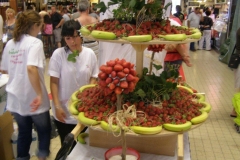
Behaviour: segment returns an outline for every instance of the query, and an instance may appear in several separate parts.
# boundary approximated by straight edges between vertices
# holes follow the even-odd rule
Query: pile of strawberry
[[[172,94],[170,99],[162,102],[162,106],[160,107],[156,107],[151,104],[147,104],[142,101],[134,104],[136,107],[138,112],[140,111],[145,112],[145,116],[141,115],[140,113],[136,119],[129,120],[131,123],[131,125],[147,127],[152,127],[164,124],[165,123],[179,124],[183,124],[195,117],[200,115],[201,114],[200,109],[204,107],[204,105],[193,100],[192,95],[191,93],[184,89],[180,88],[177,88]],[[126,103],[129,107],[131,104],[130,102],[126,102]]]
[[[160,22],[147,21],[142,23],[137,29],[135,24],[123,23],[122,24],[117,20],[106,19],[98,23],[93,26],[89,26],[87,27],[90,31],[95,30],[112,32],[116,34],[117,37],[124,37],[136,35],[146,35],[151,34],[153,38],[159,37],[158,36],[159,34],[163,35],[170,34],[174,34],[185,33],[186,35],[190,35],[191,33],[188,29],[184,29],[176,26],[171,26],[169,20],[163,20]]]
[[[157,52],[161,52],[162,50],[163,48],[164,50],[165,44],[157,44],[155,45],[149,45],[147,49],[149,51]]]
[[[110,114],[115,112],[116,110],[116,102],[117,98],[115,93],[112,93],[106,96],[104,93],[104,90],[100,87],[99,86],[95,86],[95,87],[88,88],[83,91],[84,92],[79,92],[77,95],[77,97],[80,101],[77,106],[78,111],[80,112],[84,112],[85,117],[99,121],[104,120],[106,120]]]
[[[105,91],[105,95],[108,95],[114,92],[117,94],[125,93],[126,94],[133,91],[139,79],[137,76],[137,72],[134,69],[134,64],[132,64],[124,59],[120,60],[117,57],[117,59],[106,62],[106,65],[102,65],[100,68],[100,71],[102,71],[98,74],[99,82],[98,81],[99,86],[103,87]]]

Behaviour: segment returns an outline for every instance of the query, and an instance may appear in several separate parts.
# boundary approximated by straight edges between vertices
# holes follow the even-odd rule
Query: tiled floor
[[[184,66],[185,75],[188,83],[195,88],[200,92],[206,93],[206,101],[212,105],[212,110],[208,119],[204,124],[197,128],[189,132],[191,155],[191,160],[240,160],[240,135],[235,130],[233,120],[229,115],[232,109],[231,103],[231,99],[234,93],[234,83],[233,72],[228,68],[226,64],[221,63],[218,59],[218,55],[215,51],[211,51],[198,50],[198,51],[190,53],[191,59],[194,67],[188,67]],[[51,140],[51,154],[48,159],[53,160],[60,147],[59,137]],[[46,77],[46,81],[47,87],[49,84],[49,77]],[[36,157],[32,157],[31,160],[36,160]]]

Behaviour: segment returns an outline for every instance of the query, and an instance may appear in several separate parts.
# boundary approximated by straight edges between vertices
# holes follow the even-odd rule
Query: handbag
[[[230,58],[228,65],[228,67],[235,69],[237,69],[240,62],[240,55],[235,53],[234,54],[236,47],[237,46],[235,46]]]

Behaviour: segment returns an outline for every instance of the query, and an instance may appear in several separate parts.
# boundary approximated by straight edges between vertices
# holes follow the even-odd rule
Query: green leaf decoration
[[[154,64],[153,65],[156,70],[158,70],[162,69],[162,65],[158,65]]]
[[[129,5],[129,7],[133,8],[136,4],[136,0],[130,0]]]
[[[76,58],[79,54],[79,51],[78,50],[74,50],[70,55],[69,53],[67,60],[71,62],[75,62],[74,63],[76,62]]]
[[[136,91],[137,95],[141,97],[142,99],[146,96],[145,92],[141,89],[140,88],[137,92]]]
[[[100,9],[99,11],[105,13],[107,9],[107,7],[104,2],[101,2],[97,4],[96,3],[95,8]]]
[[[146,75],[148,72],[148,68],[144,67],[143,70],[143,75]]]

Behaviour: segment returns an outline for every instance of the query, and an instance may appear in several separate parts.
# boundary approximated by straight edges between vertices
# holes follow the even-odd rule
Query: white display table
[[[105,152],[109,149],[104,148],[92,147],[88,145],[88,138],[86,138],[86,140],[87,144],[83,144],[77,143],[76,145],[70,154],[68,155],[67,160],[105,160],[104,156]],[[177,147],[176,149],[176,153],[174,157],[168,156],[156,155],[152,154],[140,153],[140,156],[141,160],[177,160],[178,158],[177,152],[178,154]],[[183,135],[184,153],[184,160],[191,160],[190,153],[190,147],[189,143],[188,134],[186,131]],[[160,143],[159,145],[161,145]]]

